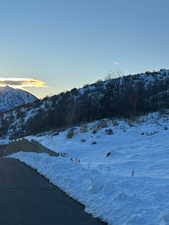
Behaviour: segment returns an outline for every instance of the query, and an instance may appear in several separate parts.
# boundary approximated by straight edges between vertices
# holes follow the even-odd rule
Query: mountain
[[[12,87],[7,86],[5,87],[0,87],[0,112],[3,112],[8,111],[18,106],[23,105],[30,103],[31,103],[37,100],[37,98],[30,93],[24,90],[12,88]]]
[[[150,112],[162,110],[169,107],[169,70],[162,69],[162,70],[155,72],[148,72],[116,78],[104,81],[99,81],[90,85],[86,85],[82,88],[78,89],[75,88],[71,90],[51,97],[47,97],[40,101],[36,101],[30,104],[21,106],[4,113],[0,117],[0,132],[1,136],[8,136],[11,138],[15,138],[33,134],[53,129],[61,129],[104,118],[118,117],[131,117]]]

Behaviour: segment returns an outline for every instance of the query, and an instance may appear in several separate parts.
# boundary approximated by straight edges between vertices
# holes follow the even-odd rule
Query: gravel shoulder
[[[32,140],[33,141],[29,141],[23,138],[24,139],[17,140],[12,142],[7,145],[0,145],[0,157],[8,156],[9,155],[20,151],[25,152],[31,152],[42,153],[46,153],[50,155],[51,156],[58,156],[58,153],[54,152],[51,150],[45,147],[36,141]]]

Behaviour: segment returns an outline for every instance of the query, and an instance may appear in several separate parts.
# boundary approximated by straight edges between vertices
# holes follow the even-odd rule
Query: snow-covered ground
[[[8,137],[3,137],[5,138],[0,138],[0,145],[10,144],[9,143],[10,141]]]
[[[27,137],[29,140],[34,139],[51,149],[57,152],[66,153],[65,157],[53,157],[46,154],[28,153],[19,152],[10,156],[19,159],[37,170],[55,184],[71,196],[85,205],[85,210],[107,222],[111,225],[169,225],[169,114],[162,115],[158,113],[154,113],[147,116],[138,118],[136,122],[132,121],[112,120],[107,121],[107,127],[103,128],[106,124],[99,121],[94,122],[82,127],[76,127],[73,138],[67,138],[67,130],[55,135],[52,133],[41,136]],[[113,133],[111,134],[110,128]]]

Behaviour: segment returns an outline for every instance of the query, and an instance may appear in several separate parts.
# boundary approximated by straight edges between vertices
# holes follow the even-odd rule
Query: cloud
[[[10,86],[18,88],[27,87],[45,87],[46,85],[44,81],[43,83],[43,81],[30,78],[1,78],[0,76],[0,86]]]

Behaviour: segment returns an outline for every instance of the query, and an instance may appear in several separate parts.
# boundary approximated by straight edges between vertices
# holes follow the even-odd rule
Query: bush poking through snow
[[[128,119],[130,118],[123,120],[131,127],[135,126],[134,125],[135,122],[136,124],[136,118],[134,117],[132,118]]]
[[[133,170],[132,168],[131,175],[132,176],[136,175],[135,174],[134,168]]]
[[[75,129],[74,128],[70,128],[67,133],[66,138],[70,139],[74,137],[73,136],[75,135]]]
[[[62,152],[59,152],[58,155],[62,157],[66,157],[67,154]]]
[[[112,135],[113,134],[113,130],[110,128],[111,129],[106,129],[105,132],[107,135]]]
[[[94,134],[98,133],[97,132],[97,130],[95,129],[91,132]]]
[[[94,141],[90,144],[94,144],[93,145],[98,143],[95,141]]]
[[[110,152],[109,151],[106,155],[106,157],[108,157],[113,153]]]
[[[120,125],[120,129],[124,132],[128,131],[127,130],[125,127],[121,126]]]
[[[93,134],[95,134],[100,130],[103,128],[107,128],[108,126],[108,120],[102,119],[104,120],[99,120],[96,125],[93,126],[92,129],[91,128]]]
[[[98,121],[97,126],[98,129],[105,128],[109,127],[108,126],[108,124],[107,120],[103,119],[103,120]]]
[[[84,133],[88,132],[88,128],[87,125],[84,125],[80,127],[80,133]]]
[[[70,158],[71,161],[76,163],[80,163],[80,159],[74,158]]]
[[[116,120],[112,120],[112,125],[114,126],[118,126],[119,124]]]
[[[151,136],[157,134],[159,132],[157,131],[153,131],[151,132],[142,132],[141,135]]]
[[[86,143],[86,139],[81,139],[80,141],[84,143],[85,141]]]

